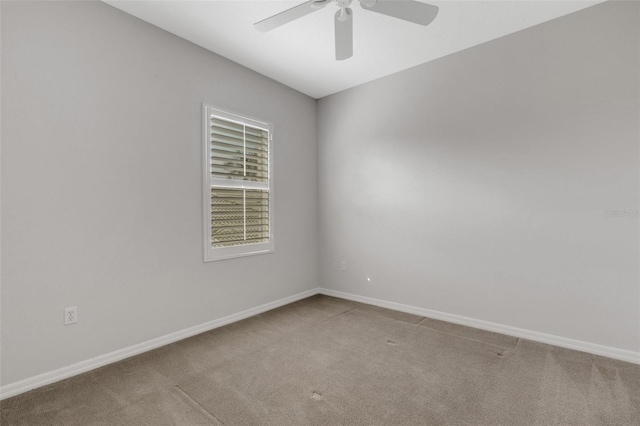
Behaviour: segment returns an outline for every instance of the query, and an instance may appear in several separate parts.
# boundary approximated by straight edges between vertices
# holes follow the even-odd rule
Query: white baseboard
[[[291,296],[287,297],[227,316],[163,336],[106,354],[71,365],[0,387],[0,400],[4,399],[92,370],[175,342],[258,314],[262,313],[299,300],[318,294],[318,289],[313,289]]]
[[[122,360],[231,323],[235,322],[317,294],[322,294],[431,318],[495,332],[603,356],[633,363],[640,364],[640,353],[523,329],[461,316],[343,292],[324,288],[316,288],[211,321],[138,344],[52,371],[0,387],[0,400],[4,399]]]
[[[640,364],[640,352],[636,352],[577,340],[490,322],[418,307],[352,294],[324,288],[320,288],[318,293],[326,295],[381,307],[467,326],[508,335],[575,350],[633,363]]]

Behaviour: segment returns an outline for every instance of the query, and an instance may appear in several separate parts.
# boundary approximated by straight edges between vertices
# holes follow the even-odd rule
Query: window
[[[204,116],[204,260],[209,261],[270,252],[274,251],[273,225],[272,150],[272,125],[222,111],[204,105]]]

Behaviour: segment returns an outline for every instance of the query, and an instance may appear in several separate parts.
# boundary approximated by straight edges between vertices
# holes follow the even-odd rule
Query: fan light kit
[[[262,32],[266,32],[321,9],[331,3],[340,8],[336,13],[334,18],[335,28],[335,44],[336,60],[342,60],[350,58],[353,54],[353,12],[350,6],[353,0],[310,0],[265,19],[254,24],[255,28]],[[363,9],[382,14],[425,26],[431,23],[436,17],[438,13],[438,7],[413,0],[358,0]]]

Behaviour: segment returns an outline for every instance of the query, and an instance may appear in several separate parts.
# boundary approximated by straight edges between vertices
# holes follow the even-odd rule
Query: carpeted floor
[[[406,425],[640,425],[640,366],[628,363],[325,296],[315,296],[272,311],[1,402],[3,425]]]

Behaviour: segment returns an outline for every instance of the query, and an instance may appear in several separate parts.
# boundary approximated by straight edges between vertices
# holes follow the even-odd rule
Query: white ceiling
[[[334,4],[267,33],[260,33],[252,27],[254,23],[305,1],[240,0],[226,1],[217,0],[201,1],[178,0],[174,1],[103,0],[111,5],[240,64],[315,98],[320,98],[435,59],[591,6],[604,0],[563,0],[455,1],[421,1],[441,7],[438,16],[431,25],[424,27],[362,9],[356,1],[351,5],[354,17],[354,57],[344,61],[336,61],[334,57],[333,16],[337,9]]]

